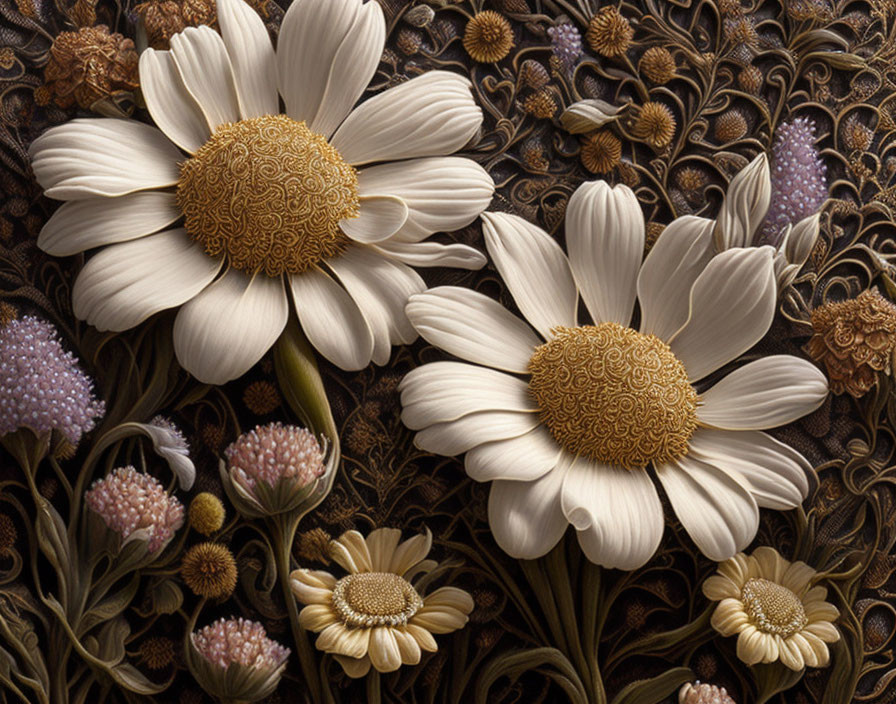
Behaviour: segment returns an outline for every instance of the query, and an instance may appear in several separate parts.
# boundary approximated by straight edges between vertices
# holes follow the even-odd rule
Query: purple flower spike
[[[815,144],[815,124],[807,118],[796,118],[790,122],[780,125],[777,130],[773,147],[771,178],[772,189],[770,206],[762,228],[763,241],[776,245],[785,227],[789,224],[794,224],[817,212],[829,196],[826,180],[826,168],[820,159]]]

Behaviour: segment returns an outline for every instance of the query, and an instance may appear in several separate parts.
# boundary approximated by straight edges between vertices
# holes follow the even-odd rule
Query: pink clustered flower
[[[324,454],[315,436],[307,429],[295,426],[287,426],[277,422],[258,427],[242,435],[224,451],[235,480],[251,492],[259,481],[273,487],[281,478],[295,478],[302,487],[324,474]]]
[[[96,399],[93,393],[93,383],[78,367],[76,357],[63,349],[57,332],[52,324],[31,315],[0,325],[0,436],[27,427],[40,434],[57,429],[73,445],[77,445],[82,435],[94,427],[96,419],[105,413],[104,403]]]
[[[154,552],[167,543],[184,523],[184,507],[177,498],[168,494],[162,485],[155,477],[138,471],[130,466],[115,469],[103,479],[95,481],[84,497],[88,507],[103,518],[106,525],[127,540],[136,530],[145,530],[148,536],[148,551]]]
[[[217,621],[191,634],[193,645],[202,656],[211,663],[225,669],[232,663],[260,669],[277,669],[287,658],[291,650],[268,638],[265,629],[260,623],[241,618],[233,618],[226,620],[222,618]]]
[[[685,684],[679,692],[679,704],[735,704],[734,700],[729,696],[725,688],[703,683],[698,681],[693,684]]]

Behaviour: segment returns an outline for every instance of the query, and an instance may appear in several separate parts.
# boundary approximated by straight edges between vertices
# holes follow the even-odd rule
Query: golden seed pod
[[[764,81],[764,77],[761,70],[757,66],[750,65],[743,68],[739,73],[737,78],[739,87],[745,92],[756,95],[760,92]]]
[[[222,544],[208,542],[195,545],[188,550],[183,559],[181,567],[181,577],[195,595],[214,599],[223,599],[229,597],[235,589],[238,574],[236,562],[230,550]]]
[[[257,381],[250,384],[245,390],[243,396],[243,400],[247,408],[253,413],[257,415],[266,415],[272,412],[280,405],[281,401],[280,395],[275,385],[267,381]]]
[[[620,163],[622,148],[620,140],[608,129],[601,129],[583,140],[580,153],[581,162],[589,172],[597,174],[607,174]]]
[[[523,108],[525,112],[539,119],[551,119],[557,111],[557,105],[549,90],[541,90],[527,97],[523,103]]]
[[[491,63],[499,61],[508,55],[514,44],[512,28],[508,20],[498,12],[487,10],[478,13],[468,22],[462,42],[465,49],[472,59],[480,63]]]
[[[605,57],[615,57],[624,54],[630,46],[634,31],[627,18],[622,15],[617,8],[609,6],[603,8],[593,16],[589,23],[585,38],[592,50]]]
[[[217,496],[208,492],[203,492],[196,495],[190,503],[189,512],[189,521],[192,528],[201,534],[207,536],[221,529],[225,520],[226,512],[222,502]]]
[[[748,130],[748,124],[746,119],[741,111],[737,109],[732,109],[727,111],[717,118],[715,126],[715,135],[717,140],[722,143],[728,143],[740,139],[745,136]]]
[[[661,148],[669,145],[675,133],[676,122],[671,111],[665,104],[651,101],[644,104],[641,109],[634,126],[634,135],[654,148]]]
[[[161,670],[173,663],[176,655],[175,642],[169,638],[161,637],[152,637],[145,640],[140,644],[138,652],[141,662],[147,666],[150,670]]]
[[[642,56],[639,62],[639,71],[652,82],[656,84],[665,84],[674,78],[676,70],[675,62],[671,53],[666,49],[662,47],[650,47]]]

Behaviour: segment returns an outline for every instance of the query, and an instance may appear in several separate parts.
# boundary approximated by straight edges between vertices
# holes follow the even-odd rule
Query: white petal
[[[374,341],[370,328],[357,304],[345,290],[324,272],[317,270],[310,270],[298,275],[291,276],[289,280],[298,317],[304,332],[313,346],[326,358],[344,370],[353,371],[361,369],[370,363],[374,348]]]
[[[457,420],[434,424],[417,433],[414,439],[415,446],[432,453],[447,456],[456,456],[484,443],[517,437],[527,433],[540,424],[537,414],[495,410],[475,413],[461,417]]]
[[[690,440],[689,454],[716,466],[728,467],[737,471],[748,480],[754,497],[760,507],[784,510],[799,506],[808,494],[809,486],[808,475],[812,470],[811,466],[800,453],[760,431],[732,431],[698,428]]]
[[[752,244],[753,236],[765,217],[769,206],[771,191],[771,186],[768,159],[765,152],[761,152],[748,166],[743,169],[732,179],[716,223],[715,233],[714,237],[719,251],[734,247],[743,247]]]
[[[361,0],[297,0],[291,4],[282,21],[276,55],[280,88],[288,115],[296,120],[308,122],[310,128],[321,106],[330,73],[334,68],[334,59],[356,20],[361,7]]]
[[[495,370],[463,363],[444,361],[426,364],[411,371],[401,382],[402,420],[408,428],[416,430],[438,423],[455,420],[463,416],[482,411],[495,410],[526,412],[537,412],[538,408],[530,395],[527,384],[522,380]]]
[[[275,342],[286,325],[289,309],[282,278],[269,278],[260,274],[251,277],[231,268],[219,279],[179,310],[174,327],[174,344],[177,357],[183,367],[203,383],[221,384],[241,376],[255,364]]]
[[[717,562],[726,560],[745,548],[752,540],[757,532],[759,516],[758,507],[746,479],[738,478],[736,471],[724,471],[694,457],[686,456],[676,461],[656,468],[656,472],[682,525],[704,555]]]
[[[557,467],[533,482],[499,480],[492,483],[489,496],[488,510],[489,524],[496,542],[511,557],[519,559],[532,559],[543,556],[553,548],[565,533],[568,523],[561,509],[560,493],[564,475],[563,468]]]
[[[264,23],[257,13],[242,0],[217,0],[217,15],[221,32],[232,67],[242,118],[279,114],[279,104],[277,72],[274,49]]]
[[[580,457],[573,460],[566,473],[561,492],[561,503],[563,511],[570,523],[577,529],[579,542],[589,560],[604,567],[628,570],[636,569],[644,564],[652,557],[659,545],[664,530],[663,511],[657,491],[644,468],[631,470],[605,465]]]
[[[318,110],[310,126],[313,131],[329,137],[349,113],[370,83],[380,62],[385,43],[385,21],[381,7],[378,2],[367,2],[361,6],[352,25],[331,61],[325,90]]]
[[[727,375],[702,395],[697,414],[699,422],[714,427],[737,430],[761,430],[785,425],[814,411],[823,403],[828,393],[827,380],[823,373],[808,361],[789,355],[772,355],[749,363]]]
[[[359,190],[362,195],[391,195],[400,197],[408,205],[409,213],[407,221],[393,239],[408,242],[418,242],[436,232],[452,232],[470,224],[488,207],[494,192],[494,182],[487,172],[472,160],[460,157],[432,157],[384,164],[361,169],[358,176]]]
[[[394,161],[416,157],[448,155],[462,148],[475,135],[482,123],[482,111],[473,101],[468,78],[444,71],[430,71],[422,75],[388,89],[364,102],[351,113],[332,138],[331,143],[349,164],[358,165],[379,161]]]
[[[240,119],[239,101],[234,83],[232,66],[223,40],[217,32],[204,25],[197,27],[188,27],[170,38],[171,52],[184,85],[199,107],[212,131],[221,124],[235,122]]]
[[[627,186],[621,185],[612,188],[604,181],[583,183],[573,194],[568,203],[566,214],[566,229],[567,249],[571,269],[584,301],[595,322],[615,322],[625,326],[630,323],[636,296],[638,272],[643,255],[645,235],[644,217],[635,195]]]
[[[529,326],[494,300],[473,290],[457,287],[443,286],[412,296],[406,308],[407,315],[418,332],[430,343],[465,360],[510,372],[525,373],[534,350],[541,343]]]
[[[487,250],[520,310],[529,322],[546,338],[550,337],[552,328],[559,326],[575,327],[577,323],[578,294],[568,260],[557,242],[540,228],[515,215],[487,212],[482,215],[484,236]]]
[[[445,245],[433,242],[408,242],[396,241],[393,237],[392,241],[377,244],[374,248],[389,257],[408,265],[421,268],[432,267],[450,267],[471,270],[477,270],[483,267],[487,261],[486,257],[480,252],[472,247],[460,244]]]
[[[168,427],[160,425],[137,423],[133,424],[152,440],[154,451],[166,461],[178,480],[180,488],[187,491],[191,489],[194,483],[196,473],[195,466],[189,458],[189,450],[185,443],[182,435]]]
[[[38,238],[38,246],[53,256],[67,256],[99,246],[132,240],[161,230],[181,217],[174,194],[160,191],[144,191],[113,198],[98,198],[66,202],[58,209],[44,226]]]
[[[157,312],[183,304],[198,294],[213,280],[221,266],[221,261],[208,256],[199,244],[192,241],[182,229],[175,229],[128,242],[108,246],[89,260],[79,274],[73,289],[73,306],[76,316],[103,331],[108,330],[121,331],[133,327]]]
[[[412,343],[418,336],[405,313],[405,307],[410,295],[424,291],[427,285],[416,272],[400,262],[393,262],[369,247],[352,246],[339,256],[327,260],[327,264],[337,276],[362,313],[373,335],[374,347],[372,358],[376,364],[384,364],[388,361],[393,345]]]
[[[74,200],[97,196],[118,196],[140,190],[176,185],[179,177],[178,162],[183,159],[182,153],[156,128],[135,120],[100,118],[76,119],[48,130],[34,141],[29,149],[36,178],[48,197],[63,200]]]
[[[770,247],[756,248],[738,248],[726,251],[713,258],[695,282],[691,292],[690,319],[669,341],[672,351],[683,363],[691,381],[696,381],[706,376],[753,346],[764,336],[771,324],[774,314],[776,299],[773,259],[774,250]]]
[[[820,227],[820,213],[816,213],[801,220],[792,227],[784,241],[780,245],[779,250],[783,249],[787,262],[800,267],[806,262],[812,251],[818,238]]]
[[[561,448],[542,424],[527,433],[515,438],[484,443],[468,451],[465,457],[465,470],[472,479],[481,482],[500,480],[523,481],[531,481],[539,478],[557,466],[561,452]]]
[[[140,54],[139,65],[140,86],[149,112],[156,124],[165,134],[172,141],[187,152],[195,153],[210,136],[209,127],[199,107],[182,82],[171,52],[148,48]]]
[[[408,207],[402,199],[394,196],[369,196],[361,198],[359,216],[341,220],[339,224],[344,233],[350,238],[361,243],[374,243],[386,240],[393,236],[402,226],[408,218]]]
[[[640,331],[645,334],[652,334],[666,341],[685,324],[689,314],[691,287],[713,256],[712,237],[714,221],[703,218],[687,215],[676,219],[666,227],[643,263],[638,278],[638,293],[641,309]]]

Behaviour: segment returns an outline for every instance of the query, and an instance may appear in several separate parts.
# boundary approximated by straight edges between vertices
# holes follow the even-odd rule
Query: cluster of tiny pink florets
[[[324,473],[324,456],[319,443],[313,434],[306,429],[294,426],[286,426],[277,422],[256,428],[242,435],[225,450],[225,455],[236,480],[250,492],[259,481],[273,487],[281,478],[292,478],[297,480],[300,486],[305,486]]]
[[[79,369],[75,357],[63,349],[56,330],[50,323],[31,315],[0,325],[0,436],[25,427],[40,433],[56,430],[62,433],[72,445],[77,445],[82,435],[93,428],[95,419],[102,416],[105,411],[104,403],[94,398],[92,381]]]
[[[146,529],[148,536],[148,550],[153,553],[168,542],[184,523],[184,507],[177,498],[168,494],[157,479],[128,466],[116,469],[103,479],[95,481],[85,497],[88,507],[102,517],[106,525],[126,539],[136,530]]]
[[[204,658],[213,664],[225,669],[232,664],[238,664],[259,669],[274,669],[280,666],[288,656],[291,650],[268,638],[265,629],[260,623],[241,618],[234,618],[227,620],[223,618],[191,634],[193,645]]]

